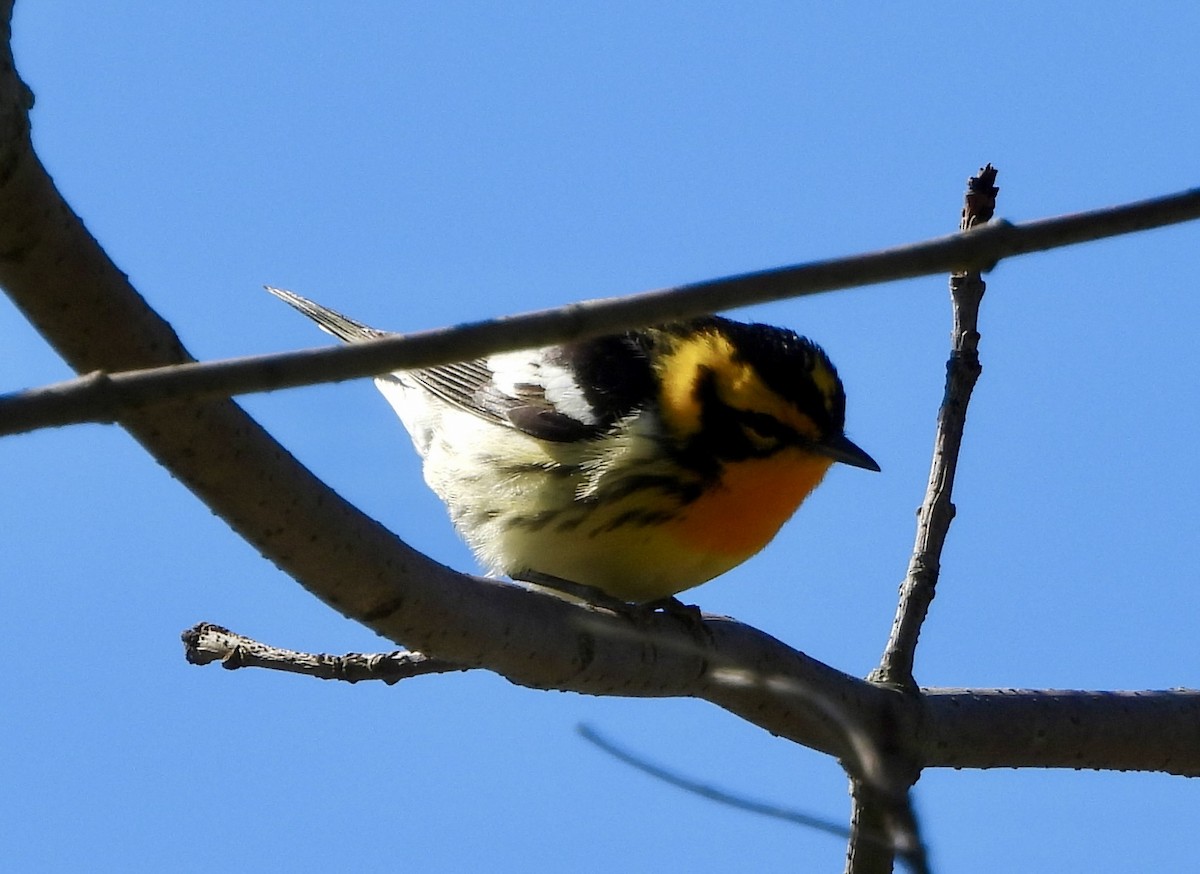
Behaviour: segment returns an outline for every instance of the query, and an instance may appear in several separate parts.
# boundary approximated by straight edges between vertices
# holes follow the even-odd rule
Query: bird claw
[[[669,596],[665,598],[630,606],[646,616],[661,612],[662,614],[673,618],[682,624],[688,632],[698,639],[705,643],[712,643],[713,639],[711,631],[705,622],[702,612],[698,605],[684,603],[674,596]]]
[[[608,594],[599,588],[535,572],[526,572],[518,577],[521,581],[558,592],[625,617],[640,626],[645,626],[654,621],[653,617],[660,614],[673,618],[684,626],[687,631],[703,643],[709,644],[713,642],[712,633],[705,622],[700,608],[696,605],[685,604],[674,596],[638,603],[627,602]]]

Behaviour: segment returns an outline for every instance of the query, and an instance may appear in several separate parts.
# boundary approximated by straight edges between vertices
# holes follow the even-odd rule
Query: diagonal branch
[[[456,573],[412,549],[319,481],[230,400],[179,400],[121,414],[120,424],[163,466],[247,541],[329,606],[398,644],[464,667],[486,667],[521,685],[599,694],[702,697],[771,731],[835,755],[848,754],[843,732],[795,701],[774,701],[769,688],[716,681],[708,674],[713,665],[751,666],[769,676],[782,677],[838,704],[868,726],[889,693],[812,660],[759,631],[728,620],[710,620],[711,642],[698,649],[689,631],[666,615],[641,622],[506,583]],[[77,372],[129,370],[187,362],[190,358],[170,326],[148,306],[62,198],[31,147],[28,91],[15,73],[8,41],[0,54],[0,254],[0,285]]]
[[[203,363],[179,363],[138,372],[108,374],[101,372],[36,390],[0,397],[0,436],[37,428],[89,421],[113,421],[124,411],[169,398],[227,396],[353,378],[477,357],[488,353],[547,345],[740,306],[955,270],[961,275],[974,275],[1008,257],[1200,218],[1200,188],[1176,194],[1104,209],[1019,224],[974,222],[958,234],[876,252],[750,273],[617,298],[586,301],[563,307],[437,330],[382,338],[371,342]]]
[[[843,728],[811,706],[811,701],[832,701],[847,720],[873,737],[890,737],[888,729],[914,742],[929,761],[985,766],[972,758],[975,745],[1002,750],[985,764],[997,767],[1035,750],[1041,767],[1103,767],[1114,760],[1129,768],[1200,774],[1200,752],[1193,740],[1200,694],[1158,693],[1166,698],[1129,696],[1077,710],[1074,701],[1055,697],[1037,699],[1038,743],[1013,748],[984,717],[990,708],[1007,714],[1011,700],[985,696],[940,699],[921,708],[896,691],[852,677],[814,660],[757,630],[721,617],[704,618],[709,636],[702,645],[670,616],[653,616],[643,622],[502,582],[458,574],[412,549],[322,484],[231,400],[175,400],[121,413],[119,422],[151,455],[243,538],[328,605],[392,641],[464,667],[486,667],[519,684],[599,695],[700,697],[786,739],[850,760],[856,755]],[[76,372],[117,372],[180,364],[192,360],[172,329],[139,295],[62,198],[31,147],[28,90],[16,74],[8,40],[11,3],[0,3],[4,43],[0,47],[0,286]],[[1116,706],[1139,730],[1140,749],[1111,751],[1087,739],[1104,734]],[[1126,229],[1164,222],[1159,203],[1122,213]],[[1058,744],[1059,716],[1092,731],[1081,748]],[[1059,227],[1063,240],[1095,237],[1091,218]],[[1172,216],[1200,210],[1199,192],[1171,200]],[[705,301],[704,308],[732,306],[739,300]],[[1159,740],[1170,753],[1165,759],[1151,752]],[[803,695],[778,694],[785,687],[805,690]],[[1081,739],[1064,729],[1065,740]]]

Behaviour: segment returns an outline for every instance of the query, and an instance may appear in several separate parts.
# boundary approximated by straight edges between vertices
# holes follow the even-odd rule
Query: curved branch
[[[653,617],[640,623],[509,584],[458,574],[418,553],[325,486],[231,401],[175,401],[123,414],[119,423],[156,459],[249,543],[330,606],[392,641],[465,667],[484,666],[519,684],[597,694],[704,697],[776,733],[837,755],[847,753],[842,733],[795,700],[775,702],[763,687],[725,682],[708,674],[712,664],[749,665],[771,677],[786,677],[817,696],[836,700],[866,723],[886,693],[807,658],[765,634],[732,622],[710,621],[713,644],[701,648],[671,617]],[[0,159],[0,282],[36,327],[77,371],[136,369],[190,361],[176,334],[141,298],[63,200],[31,148],[27,118],[28,98],[7,54],[0,63]]]
[[[963,701],[960,711],[939,698],[923,710],[902,696],[822,665],[759,631],[726,619],[707,617],[711,640],[701,645],[668,615],[635,620],[504,583],[457,574],[415,551],[325,486],[231,401],[176,401],[122,413],[118,421],[143,447],[248,542],[334,609],[396,642],[460,665],[486,667],[520,684],[598,694],[700,697],[788,739],[843,758],[856,756],[844,730],[812,704],[826,700],[846,720],[875,737],[918,737],[929,760],[970,762],[974,752],[960,747],[984,729],[982,715],[990,704],[1007,705],[984,696]],[[33,151],[29,136],[29,91],[16,75],[7,40],[0,53],[0,285],[76,372],[135,370],[191,361],[171,327],[146,304],[60,196]],[[1053,732],[1038,741],[1059,751],[1061,767],[1107,767],[1106,760],[1077,761],[1056,745]],[[1179,773],[1200,770],[1182,751],[1164,765]],[[1150,719],[1140,719],[1147,745],[1167,730]],[[735,305],[727,289],[701,304],[706,309]],[[1049,701],[1043,712],[1050,725],[1057,709],[1072,714],[1072,703]],[[1196,721],[1190,704],[1171,718]],[[1151,212],[1135,210],[1125,220],[1144,221]],[[1151,701],[1122,702],[1135,710]],[[1040,764],[1055,766],[1049,753]]]
[[[1200,689],[1125,691],[924,688],[903,696],[877,687],[827,668],[733,620],[709,617],[707,626],[716,636],[714,648],[737,660],[763,658],[761,673],[710,662],[705,675],[706,698],[762,726],[742,709],[761,705],[760,689],[802,711],[824,711],[796,741],[832,753],[842,749],[850,772],[866,775],[868,787],[900,796],[904,775],[890,772],[897,766],[971,768],[1026,767],[1149,771],[1200,777],[1200,747],[1195,738],[1200,720]],[[185,631],[189,662],[205,664],[220,660],[225,667],[253,666],[332,679],[388,679],[465,669],[415,653],[331,657],[282,650],[207,623]],[[693,637],[626,626],[614,633],[628,642],[637,638],[661,656],[695,657],[704,651]],[[634,685],[595,694],[661,695],[684,694],[690,679],[681,675],[672,680],[660,673],[659,678],[680,684],[674,691],[666,684],[653,691]],[[912,762],[887,761],[875,746],[877,738],[906,746]],[[611,629],[600,618],[583,620],[593,633]],[[742,633],[765,646],[737,641]],[[790,671],[791,676],[766,673],[775,668]],[[346,663],[346,671],[321,663]],[[905,708],[915,698],[917,713]],[[854,720],[873,719],[859,727]]]

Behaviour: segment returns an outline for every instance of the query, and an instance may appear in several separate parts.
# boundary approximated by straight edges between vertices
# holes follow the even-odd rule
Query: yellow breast
[[[770,458],[727,464],[719,482],[710,486],[699,498],[673,510],[672,518],[645,525],[628,524],[614,527],[601,524],[588,533],[583,526],[568,533],[545,531],[522,547],[537,555],[538,568],[549,574],[593,586],[621,599],[642,602],[664,598],[701,584],[737,566],[763,548],[822,478],[832,462],[827,459],[790,449]],[[616,506],[604,518],[621,516],[623,504]],[[517,546],[510,537],[508,547]]]

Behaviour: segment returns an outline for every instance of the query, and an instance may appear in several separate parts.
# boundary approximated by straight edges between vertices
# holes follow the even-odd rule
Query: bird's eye
[[[742,432],[750,444],[759,452],[770,452],[778,448],[781,442],[781,425],[771,417],[755,415],[746,417],[741,423]]]

